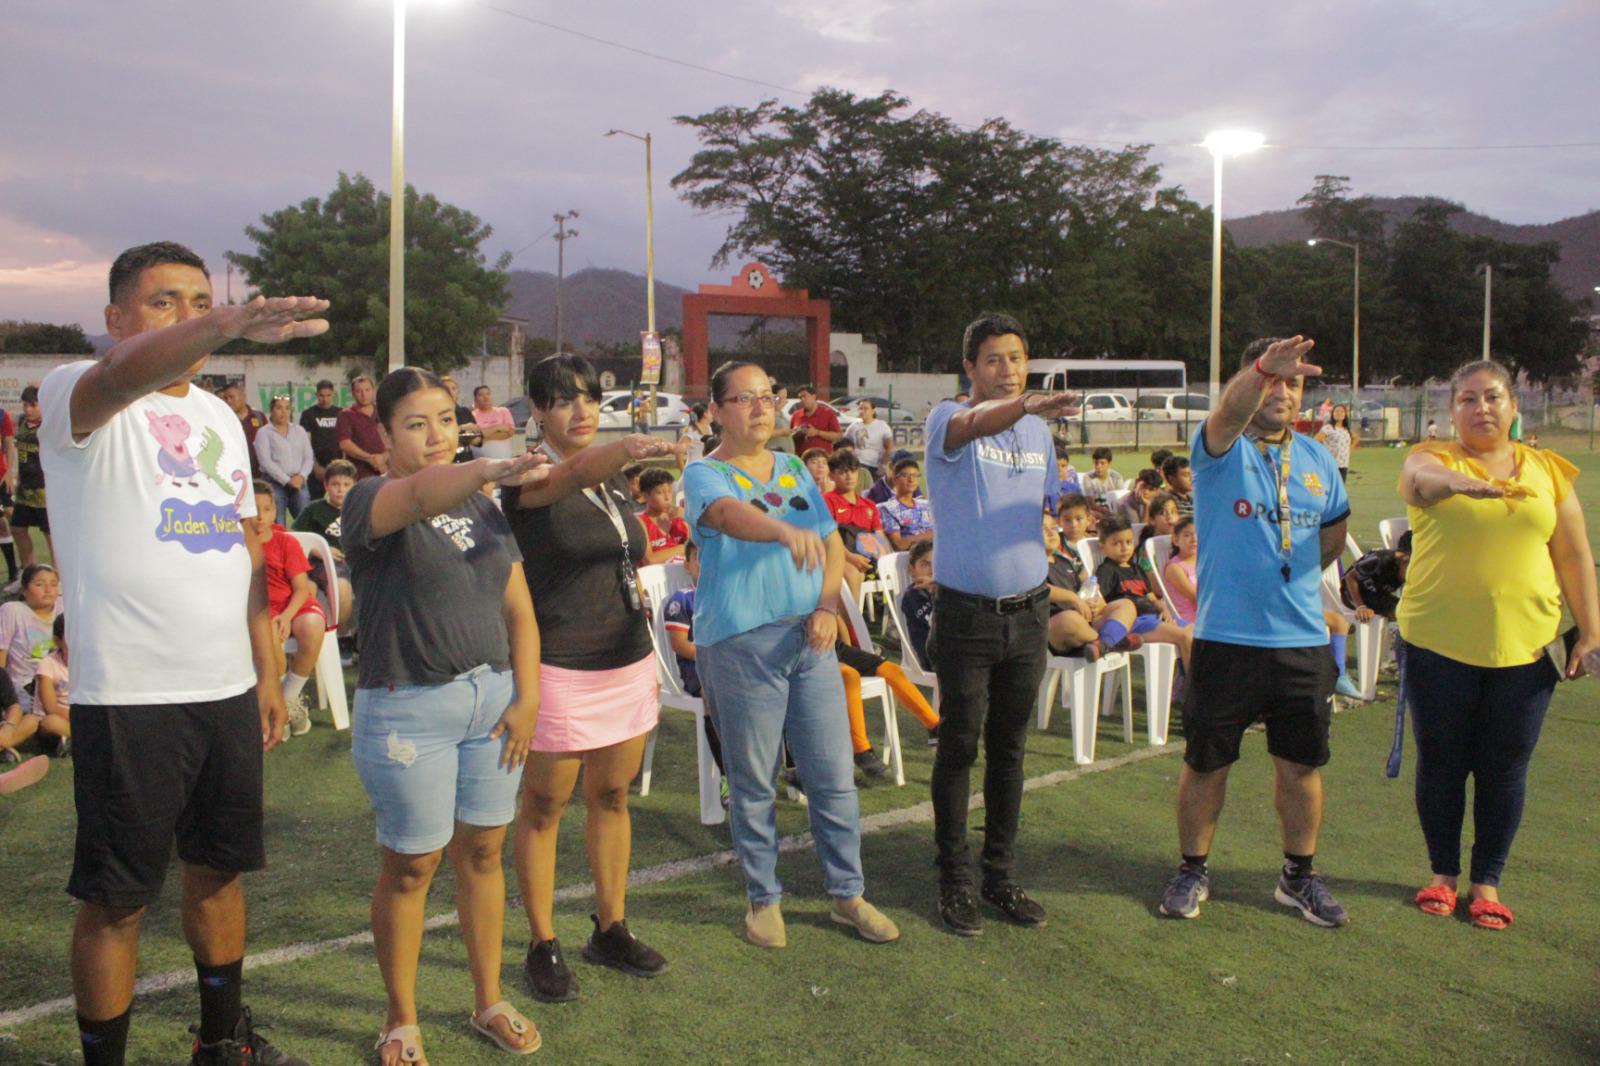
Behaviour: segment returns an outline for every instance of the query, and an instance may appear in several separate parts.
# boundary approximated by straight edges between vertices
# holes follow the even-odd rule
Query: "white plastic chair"
[[[1037,709],[1038,726],[1041,731],[1048,729],[1056,694],[1059,688],[1061,706],[1069,711],[1074,761],[1079,764],[1090,764],[1094,759],[1097,729],[1096,710],[1105,716],[1120,687],[1122,699],[1124,740],[1131,743],[1133,734],[1131,682],[1131,665],[1127,652],[1108,653],[1092,663],[1078,657],[1048,654],[1045,675],[1039,691]],[[1113,688],[1105,688],[1101,682],[1108,673],[1114,676]]]
[[[1148,743],[1154,746],[1165,745],[1168,736],[1174,675],[1178,659],[1176,647],[1170,644],[1147,642],[1131,655],[1142,660],[1145,668],[1145,687]],[[1098,538],[1086,538],[1072,546],[1090,573],[1094,573],[1104,558]],[[1125,733],[1131,743],[1131,718],[1125,726]]]
[[[886,592],[889,614],[895,628],[901,648],[901,669],[912,683],[924,688],[931,688],[933,693],[931,704],[937,711],[939,703],[939,688],[937,675],[920,661],[914,649],[901,601],[902,594],[911,584],[909,552],[893,552],[879,560],[879,573],[888,585]]]
[[[1376,699],[1376,686],[1383,653],[1385,619],[1376,616],[1368,622],[1356,622],[1354,613],[1343,605],[1341,593],[1341,576],[1337,561],[1323,570],[1321,585],[1322,601],[1325,609],[1339,613],[1351,623],[1358,651],[1358,687],[1365,702]]]
[[[1143,550],[1147,560],[1151,563],[1157,586],[1170,611],[1177,620],[1193,624],[1195,620],[1181,615],[1165,583],[1165,569],[1171,558],[1171,535],[1158,535],[1147,540]]]
[[[318,696],[318,709],[329,709],[334,727],[339,730],[348,729],[350,724],[348,700],[338,646],[337,635],[341,605],[334,557],[327,541],[319,534],[289,530],[291,534],[308,556],[314,556],[321,561],[327,584],[326,593],[329,611],[325,636],[315,667]],[[285,647],[292,652],[296,643],[291,636]]]
[[[720,800],[720,777],[705,734],[703,720],[707,714],[703,699],[689,695],[684,691],[676,660],[664,626],[664,608],[671,594],[690,585],[688,576],[683,567],[656,564],[640,568],[638,574],[640,585],[649,604],[650,630],[660,687],[659,702],[663,709],[687,711],[693,714],[696,740],[698,785],[701,823],[707,825],[720,824],[726,818]],[[641,770],[641,797],[648,795],[652,774],[654,753],[660,725],[648,737]]]
[[[1109,490],[1104,496],[1104,506],[1114,513],[1118,511],[1124,501],[1131,493],[1130,489]]]
[[[1379,524],[1380,537],[1385,549],[1394,550],[1397,546],[1403,534],[1410,530],[1409,519],[1403,517],[1382,519]]]
[[[901,744],[898,726],[896,701],[885,680],[875,676],[861,676],[861,694],[863,702],[872,699],[879,700],[883,709],[885,728],[885,752],[897,786],[905,786]],[[846,619],[858,648],[869,653],[878,654],[866,622],[853,599],[847,596],[841,598],[845,609]]]
[[[874,621],[877,621],[877,599],[886,595],[889,587],[882,577],[883,557],[878,560],[879,577],[862,581],[855,599],[857,608]]]

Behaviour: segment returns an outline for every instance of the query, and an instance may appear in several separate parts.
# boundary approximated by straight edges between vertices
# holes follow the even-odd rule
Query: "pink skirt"
[[[579,753],[609,747],[652,731],[657,724],[659,709],[655,656],[651,654],[628,666],[601,671],[572,670],[547,664],[540,665],[540,711],[530,749],[547,753]]]

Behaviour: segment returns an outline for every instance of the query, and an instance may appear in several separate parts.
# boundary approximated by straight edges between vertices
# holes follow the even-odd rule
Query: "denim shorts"
[[[351,743],[357,772],[376,815],[378,844],[399,854],[426,854],[443,848],[452,839],[456,821],[485,828],[506,825],[513,819],[522,770],[500,767],[504,738],[489,739],[489,734],[515,697],[513,673],[480,666],[445,684],[356,689]]]

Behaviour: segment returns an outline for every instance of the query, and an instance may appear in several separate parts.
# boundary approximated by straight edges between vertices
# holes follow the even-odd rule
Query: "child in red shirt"
[[[676,513],[672,475],[666,469],[652,468],[644,471],[640,476],[639,487],[646,507],[639,516],[648,538],[647,564],[657,564],[684,557],[684,544],[689,540],[690,532],[684,519]]]
[[[314,668],[326,634],[326,617],[316,598],[316,588],[310,577],[310,564],[300,544],[284,527],[275,524],[275,502],[271,485],[258,478],[253,485],[258,515],[250,520],[261,543],[265,563],[269,608],[271,612],[277,670],[281,676],[284,699],[289,711],[289,733],[298,736],[310,730],[309,711],[302,700],[303,690]],[[298,643],[292,661],[287,661],[284,644],[292,636]]]

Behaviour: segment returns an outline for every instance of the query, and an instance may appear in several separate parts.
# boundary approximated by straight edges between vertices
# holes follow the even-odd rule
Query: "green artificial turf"
[[[561,1062],[1422,1062],[1582,1062],[1600,1060],[1600,1016],[1595,1009],[1600,952],[1584,887],[1600,882],[1592,767],[1600,756],[1600,683],[1588,679],[1559,689],[1532,767],[1528,808],[1503,890],[1519,921],[1502,935],[1419,914],[1409,900],[1428,872],[1411,800],[1412,749],[1400,780],[1382,776],[1392,725],[1392,686],[1386,677],[1378,700],[1336,718],[1320,864],[1353,917],[1346,930],[1318,930],[1271,900],[1279,855],[1268,760],[1259,737],[1248,737],[1213,853],[1213,896],[1196,922],[1158,920],[1153,905],[1174,863],[1175,749],[1030,791],[1023,804],[1021,877],[1052,914],[1048,928],[1032,932],[991,923],[975,942],[948,936],[937,925],[930,825],[922,821],[885,828],[863,839],[869,896],[902,925],[901,943],[871,947],[826,920],[814,852],[789,852],[779,866],[789,890],[790,949],[762,953],[738,939],[743,896],[737,868],[726,865],[640,887],[630,895],[630,926],[673,961],[669,974],[646,983],[576,961],[590,909],[583,899],[560,906],[557,924],[584,990],[581,1002],[552,1008],[532,1001],[517,975],[528,932],[519,911],[508,913],[505,991],[544,1031],[543,1060]],[[248,878],[252,953],[363,932],[375,865],[371,815],[349,761],[348,739],[323,721],[267,759],[269,871]],[[0,1013],[69,994],[66,951],[73,904],[64,892],[73,829],[70,762],[57,763],[45,783],[0,802],[0,894],[10,902],[0,940]],[[320,1065],[369,1061],[384,997],[370,946],[354,946],[250,971],[246,997],[278,1043]],[[698,825],[690,718],[665,716],[651,796],[634,799],[635,870],[727,848],[727,828]],[[456,929],[428,933],[418,991],[427,1048],[435,1066],[499,1058],[465,1026],[472,996]],[[188,984],[137,1003],[129,1061],[169,1064],[185,1057],[196,997]],[[1354,458],[1352,533],[1375,546],[1378,519],[1403,513],[1392,491],[1403,452],[1368,448]],[[69,1009],[12,1028],[0,1038],[0,1064],[80,1062]],[[177,921],[175,873],[145,923],[141,974],[184,970],[190,963]],[[863,790],[864,815],[924,803],[932,756],[913,717],[901,716],[908,787]],[[1030,739],[1029,777],[1072,769],[1066,715],[1057,714],[1050,731]],[[561,839],[560,884],[586,884],[581,797],[575,797]],[[1101,764],[1149,751],[1106,718],[1097,743]],[[430,915],[452,910],[448,869],[434,887]],[[804,810],[781,803],[780,831],[803,832]],[[1600,488],[1581,484],[1593,533]],[[1597,457],[1568,452],[1594,475]]]

